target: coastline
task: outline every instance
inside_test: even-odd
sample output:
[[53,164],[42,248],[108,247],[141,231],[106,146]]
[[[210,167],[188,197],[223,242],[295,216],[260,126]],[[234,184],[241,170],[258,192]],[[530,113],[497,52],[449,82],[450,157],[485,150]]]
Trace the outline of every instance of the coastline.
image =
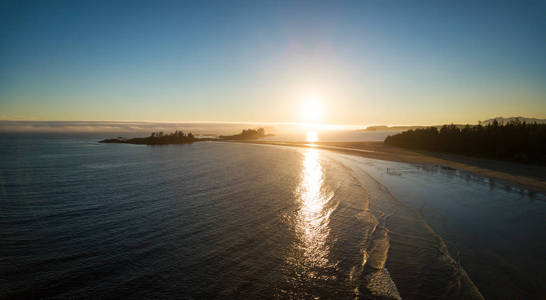
[[382,142],[317,142],[313,143],[303,142],[259,141],[240,141],[221,141],[224,142],[231,142],[270,145],[310,148],[325,150],[383,160],[394,161],[415,164],[423,164],[438,165],[449,168],[457,169],[504,182],[514,184],[533,192],[538,192],[546,194],[546,167],[542,166],[478,158],[452,154],[437,153],[422,151],[410,150],[386,145]]

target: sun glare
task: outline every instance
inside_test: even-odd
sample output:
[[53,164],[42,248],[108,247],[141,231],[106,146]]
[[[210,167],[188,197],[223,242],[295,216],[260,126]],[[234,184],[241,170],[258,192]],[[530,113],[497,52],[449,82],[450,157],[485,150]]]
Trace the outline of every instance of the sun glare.
[[318,133],[315,131],[308,131],[306,135],[306,141],[309,142],[313,143],[318,141]]
[[311,98],[304,101],[303,101],[301,109],[301,113],[302,115],[303,121],[310,122],[314,122],[319,121],[323,118],[324,109],[322,104],[318,99],[314,98]]

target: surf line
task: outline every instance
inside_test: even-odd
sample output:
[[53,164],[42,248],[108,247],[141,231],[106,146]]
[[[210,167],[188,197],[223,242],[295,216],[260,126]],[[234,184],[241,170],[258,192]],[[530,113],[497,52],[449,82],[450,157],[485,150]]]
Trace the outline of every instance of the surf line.
[[[478,299],[484,299],[482,294],[461,265],[460,260],[456,260],[451,256],[446,243],[443,239],[423,218],[415,209],[405,204],[399,199],[385,186],[367,172],[360,165],[358,160],[353,156],[330,153],[331,157],[347,168],[360,185],[368,194],[368,202],[373,200],[367,189],[368,184],[362,180],[367,179],[377,186],[377,200],[380,201],[376,205],[382,206],[382,203],[388,204],[389,199],[395,203],[394,208],[399,207],[408,211],[423,228],[437,243],[437,249],[453,268],[458,282],[462,281],[466,281],[471,292]],[[372,209],[371,215],[379,219],[371,237],[369,246],[363,252],[363,284],[367,290],[378,296],[384,295],[388,287],[392,281],[392,286],[396,287],[390,276],[385,266],[390,245],[390,232],[385,221],[396,214],[396,210],[392,211],[390,215],[385,214],[379,206]],[[382,200],[381,193],[385,193],[386,198]],[[398,298],[389,293],[389,297]],[[357,165],[350,163],[347,166],[346,162],[353,162]],[[361,173],[362,178],[355,173]]]

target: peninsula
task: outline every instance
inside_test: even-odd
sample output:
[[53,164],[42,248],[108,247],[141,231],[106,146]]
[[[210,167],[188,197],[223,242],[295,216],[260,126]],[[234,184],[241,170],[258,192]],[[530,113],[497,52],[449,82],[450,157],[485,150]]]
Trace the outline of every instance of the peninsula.
[[101,143],[119,143],[132,144],[155,145],[185,144],[202,141],[218,141],[241,140],[254,140],[268,136],[272,136],[272,134],[265,134],[264,128],[260,128],[256,129],[245,129],[239,134],[227,136],[219,136],[219,138],[196,138],[191,132],[187,133],[178,130],[169,134],[165,134],[162,132],[154,132],[148,137],[133,138],[127,139],[121,137],[106,139],[99,141]]

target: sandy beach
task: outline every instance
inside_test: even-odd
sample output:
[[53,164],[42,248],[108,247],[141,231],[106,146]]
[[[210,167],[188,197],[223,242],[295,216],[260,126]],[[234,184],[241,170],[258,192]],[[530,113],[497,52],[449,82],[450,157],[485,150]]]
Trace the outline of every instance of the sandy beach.
[[410,150],[386,145],[382,142],[317,142],[313,143],[301,142],[259,141],[236,141],[242,143],[248,143],[276,145],[298,147],[306,147],[326,150],[378,159],[417,164],[425,164],[438,165],[474,173],[478,175],[495,179],[501,181],[514,184],[534,192],[546,193],[546,167],[537,165],[510,162],[471,157],[453,154],[436,153],[423,151]]

